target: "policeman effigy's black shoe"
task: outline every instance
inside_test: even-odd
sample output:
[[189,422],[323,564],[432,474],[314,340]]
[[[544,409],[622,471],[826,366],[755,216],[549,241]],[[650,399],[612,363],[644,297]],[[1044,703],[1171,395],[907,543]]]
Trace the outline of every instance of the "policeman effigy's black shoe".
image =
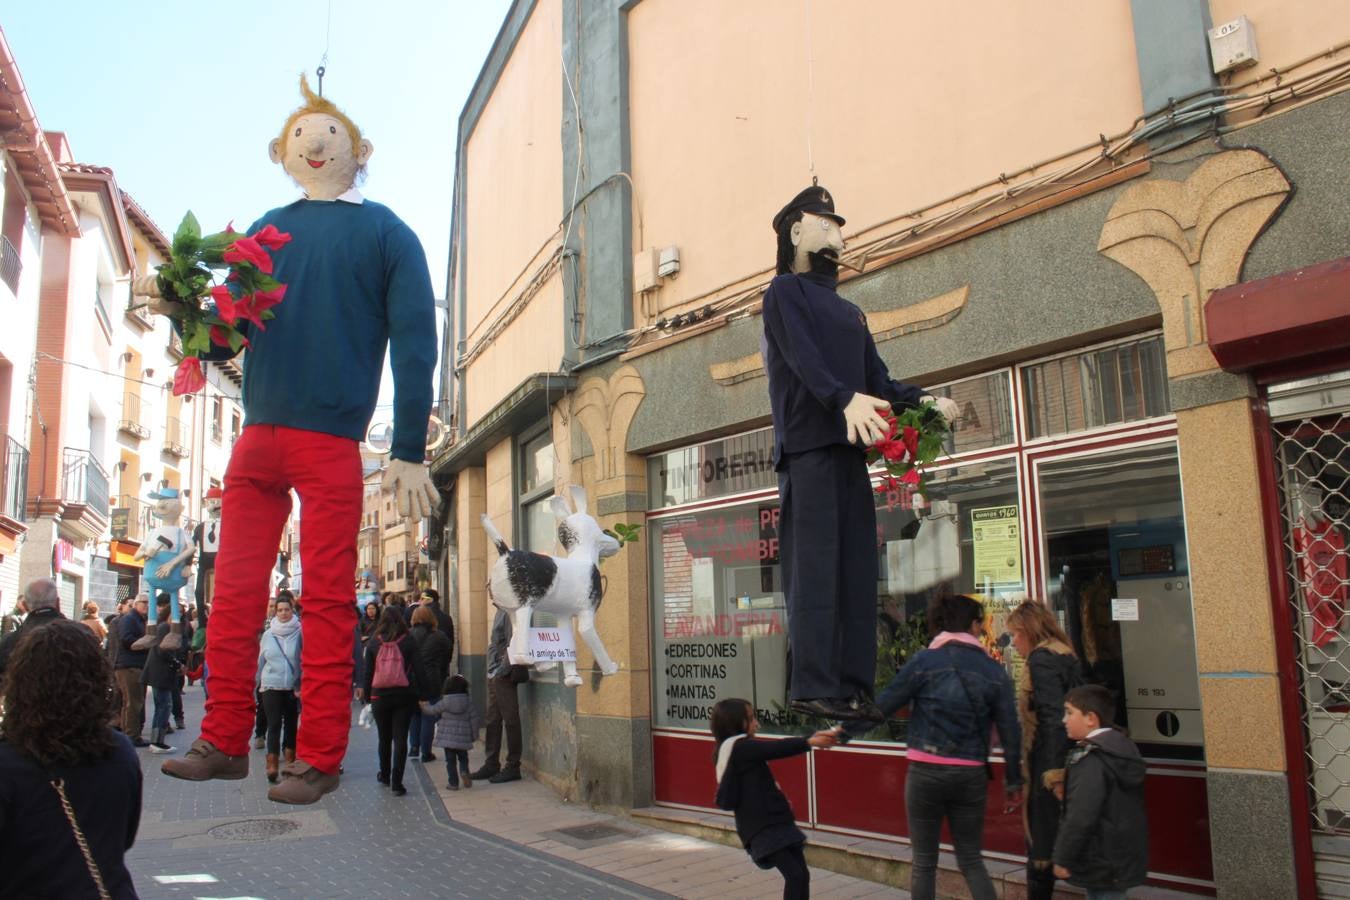
[[813,698],[792,700],[789,705],[792,711],[806,715],[833,720],[862,720],[882,722],[885,718],[877,707],[871,701],[864,698]]

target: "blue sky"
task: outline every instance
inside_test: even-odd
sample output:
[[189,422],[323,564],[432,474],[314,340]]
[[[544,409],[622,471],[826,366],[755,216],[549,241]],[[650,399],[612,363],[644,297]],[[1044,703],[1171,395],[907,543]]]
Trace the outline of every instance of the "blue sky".
[[425,247],[437,296],[445,296],[457,118],[510,4],[508,0],[388,0],[379,4],[350,0],[236,0],[208,5],[130,0],[77,0],[61,3],[6,3],[0,21],[43,129],[65,131],[77,161],[111,167],[120,183],[170,235],[189,208],[209,231],[233,221],[241,229],[267,210],[292,201],[298,190],[267,156],[267,146],[300,99],[297,84],[301,70],[311,77],[328,48],[324,93],[350,115],[376,147],[362,193],[391,207],[416,231]]

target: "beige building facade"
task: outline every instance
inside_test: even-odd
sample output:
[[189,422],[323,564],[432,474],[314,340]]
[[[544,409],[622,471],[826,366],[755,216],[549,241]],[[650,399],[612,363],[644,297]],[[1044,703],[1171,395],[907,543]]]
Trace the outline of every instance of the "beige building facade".
[[[963,412],[927,500],[878,494],[878,681],[902,658],[928,597],[947,589],[982,593],[996,634],[1007,609],[1025,594],[1047,603],[1065,625],[1090,676],[1118,695],[1120,717],[1149,760],[1150,876],[1158,885],[1235,897],[1293,897],[1336,892],[1350,814],[1342,668],[1350,418],[1346,315],[1349,28],[1337,5],[1316,0],[1004,5],[821,3],[515,2],[460,119],[444,395],[455,399],[456,439],[436,454],[432,472],[452,501],[432,558],[452,591],[465,667],[479,688],[491,610],[483,587],[492,555],[478,520],[486,512],[514,547],[555,552],[546,499],[565,484],[584,484],[602,524],[643,523],[642,539],[602,565],[607,584],[597,626],[621,673],[571,688],[544,674],[522,689],[529,766],[567,796],[602,806],[708,809],[713,794],[706,709],[725,695],[750,698],[771,732],[806,728],[786,712],[785,610],[777,561],[777,491],[761,345],[760,299],[773,271],[772,214],[815,176],[834,194],[849,248],[840,293],[860,307],[892,375],[955,398]],[[800,817],[815,828],[903,843],[904,726],[895,721],[846,753],[814,755],[779,776]],[[1258,64],[1226,70],[1207,33],[1233,22],[1226,35],[1255,36]],[[986,847],[1013,859],[1024,852],[1019,819],[990,810]]]

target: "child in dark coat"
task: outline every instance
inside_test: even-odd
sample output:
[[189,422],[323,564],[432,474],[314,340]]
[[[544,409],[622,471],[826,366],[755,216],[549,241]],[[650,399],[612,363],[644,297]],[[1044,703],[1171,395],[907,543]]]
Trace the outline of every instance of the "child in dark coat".
[[1133,742],[1112,727],[1116,702],[1108,690],[1098,685],[1083,685],[1066,692],[1064,723],[1069,739],[1079,742],[1067,757],[1064,808],[1053,854],[1055,876],[1085,889],[1089,900],[1120,900],[1130,887],[1145,883],[1147,868],[1147,819],[1144,801],[1145,764]]
[[449,791],[458,791],[461,779],[466,790],[472,787],[468,761],[468,751],[473,745],[483,721],[469,693],[469,684],[463,676],[456,674],[448,677],[444,682],[440,698],[434,703],[420,702],[421,712],[427,716],[440,716],[435,725],[433,745],[444,749]]
[[768,762],[808,752],[812,747],[827,748],[838,743],[834,731],[819,731],[809,738],[791,737],[779,740],[756,740],[759,725],[752,705],[744,699],[728,698],[718,702],[711,713],[711,728],[715,743],[714,757],[718,783],[716,802],[719,808],[734,811],[737,831],[744,847],[758,866],[765,869],[776,868],[784,875],[784,900],[809,897],[809,873],[804,856],[805,836],[796,825],[792,808],[769,769]]

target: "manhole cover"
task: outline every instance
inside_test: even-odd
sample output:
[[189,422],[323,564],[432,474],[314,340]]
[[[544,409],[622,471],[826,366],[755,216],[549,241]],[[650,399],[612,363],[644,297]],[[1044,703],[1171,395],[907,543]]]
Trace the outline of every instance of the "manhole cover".
[[581,849],[600,844],[623,840],[637,836],[638,833],[604,823],[590,823],[549,831],[546,835],[570,846]]
[[210,837],[223,840],[244,841],[262,841],[283,836],[300,828],[300,823],[294,821],[281,819],[257,819],[228,823],[211,828],[207,833]]

